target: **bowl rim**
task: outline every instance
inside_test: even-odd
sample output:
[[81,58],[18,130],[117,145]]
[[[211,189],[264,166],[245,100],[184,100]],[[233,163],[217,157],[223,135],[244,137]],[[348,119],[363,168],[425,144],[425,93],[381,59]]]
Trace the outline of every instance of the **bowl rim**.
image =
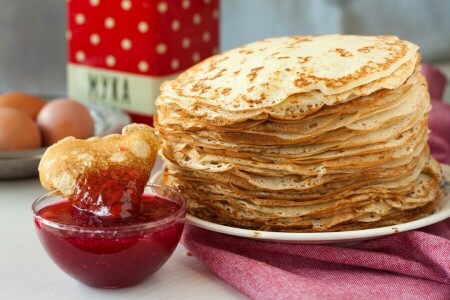
[[181,201],[179,203],[165,196],[158,195],[158,193],[153,193],[144,191],[144,194],[155,195],[173,202],[175,202],[180,205],[179,209],[170,215],[162,219],[156,221],[139,224],[125,225],[120,225],[108,227],[94,228],[86,227],[75,225],[69,225],[48,220],[39,215],[38,214],[39,210],[43,208],[37,209],[38,204],[51,197],[58,197],[58,201],[62,201],[68,199],[56,190],[51,191],[40,196],[32,202],[31,209],[35,219],[39,220],[40,224],[43,224],[59,230],[72,231],[81,233],[106,234],[111,233],[135,231],[152,229],[161,227],[161,229],[165,228],[165,225],[169,225],[175,221],[185,221],[185,217],[187,208],[187,201],[183,194],[171,187],[159,184],[147,183],[146,188],[151,187],[149,188],[155,187],[169,190],[173,193],[177,194]]

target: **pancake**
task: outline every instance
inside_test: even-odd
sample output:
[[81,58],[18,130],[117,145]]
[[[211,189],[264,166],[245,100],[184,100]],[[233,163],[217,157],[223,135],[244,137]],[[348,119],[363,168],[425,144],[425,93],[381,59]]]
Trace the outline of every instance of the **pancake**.
[[428,117],[431,107],[425,78],[421,74],[419,46],[392,36],[368,36],[326,35],[281,37],[259,41],[214,56],[187,70],[174,80],[163,84],[158,98],[155,125],[162,142],[160,154],[166,162],[163,183],[182,191],[189,201],[189,212],[202,219],[226,225],[250,229],[295,232],[335,231],[364,229],[403,223],[426,216],[438,208],[444,196],[440,188],[442,178],[440,166],[430,155],[428,144]]

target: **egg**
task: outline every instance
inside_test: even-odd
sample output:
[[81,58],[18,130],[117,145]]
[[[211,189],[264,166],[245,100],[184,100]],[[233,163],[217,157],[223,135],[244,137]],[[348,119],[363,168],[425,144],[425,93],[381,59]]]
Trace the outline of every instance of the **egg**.
[[85,139],[91,137],[94,133],[94,122],[87,107],[80,103],[70,99],[62,98],[50,101],[42,108],[37,117],[37,123],[41,131],[44,146],[49,146],[65,137],[70,136],[80,139]]
[[25,113],[30,116],[35,121],[39,112],[44,106],[47,102],[36,96],[30,94],[18,92],[11,92],[9,93],[5,93],[0,95],[0,107],[5,107],[14,108],[19,110]]
[[4,107],[0,107],[0,151],[8,151],[25,150],[37,148],[41,147],[41,135],[37,124],[32,120],[30,116],[19,110],[12,108]]

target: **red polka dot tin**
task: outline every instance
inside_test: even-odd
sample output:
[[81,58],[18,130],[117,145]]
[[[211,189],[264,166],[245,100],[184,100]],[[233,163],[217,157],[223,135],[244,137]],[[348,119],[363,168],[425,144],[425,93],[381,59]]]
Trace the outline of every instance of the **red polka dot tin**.
[[152,117],[155,112],[154,101],[159,93],[159,87],[162,82],[173,78],[182,71],[219,51],[219,0],[68,0],[68,26],[67,30],[68,52],[68,96],[77,100],[88,102],[101,102],[124,110],[129,113],[134,122],[152,124]]

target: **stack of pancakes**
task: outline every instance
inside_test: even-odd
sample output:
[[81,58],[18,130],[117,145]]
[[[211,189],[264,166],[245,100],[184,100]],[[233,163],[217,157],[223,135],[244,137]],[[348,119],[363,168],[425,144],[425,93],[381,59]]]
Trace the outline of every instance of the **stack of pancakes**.
[[190,214],[211,222],[244,228],[260,230],[302,232],[354,230],[402,223],[423,217],[433,212],[442,202],[440,165],[431,157],[427,145],[430,104],[426,81],[420,72],[420,54],[416,45],[392,36],[357,36],[330,35],[326,36],[296,36],[267,39],[240,47],[209,58],[181,74],[177,79],[164,83],[156,103],[158,109],[155,124],[163,143],[161,152],[166,164],[162,183],[180,189],[188,199]]

